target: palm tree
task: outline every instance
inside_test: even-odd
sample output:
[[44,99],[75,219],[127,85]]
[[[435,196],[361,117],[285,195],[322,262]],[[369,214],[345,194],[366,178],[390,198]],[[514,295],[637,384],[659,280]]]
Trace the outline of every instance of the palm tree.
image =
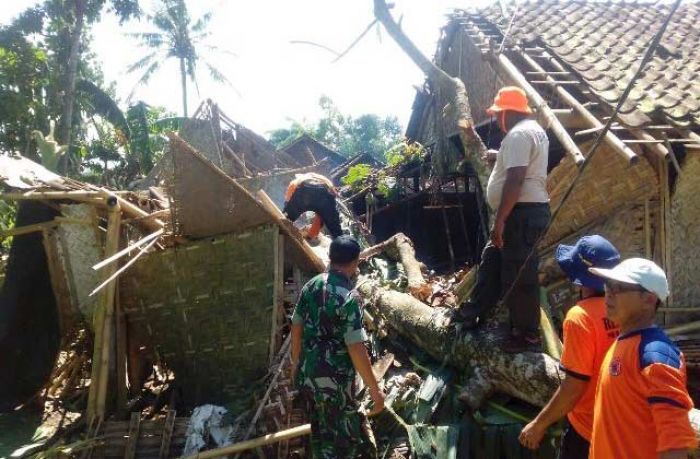
[[130,34],[140,41],[141,45],[152,50],[151,52],[133,64],[126,70],[130,72],[146,69],[136,84],[146,84],[167,58],[176,58],[179,62],[179,71],[181,80],[183,111],[184,116],[187,117],[187,77],[197,86],[196,73],[197,65],[200,61],[207,67],[212,78],[216,81],[231,84],[224,75],[201,56],[201,48],[205,48],[210,51],[218,51],[225,52],[214,46],[208,45],[202,41],[210,35],[206,29],[212,17],[212,12],[207,13],[193,23],[184,0],[160,0],[160,7],[155,13],[147,17],[157,30],[153,32]]

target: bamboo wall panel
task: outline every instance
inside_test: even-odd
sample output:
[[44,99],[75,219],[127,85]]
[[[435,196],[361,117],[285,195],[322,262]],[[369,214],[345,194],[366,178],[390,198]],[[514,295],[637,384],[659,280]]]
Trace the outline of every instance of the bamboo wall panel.
[[272,315],[275,256],[278,234],[277,226],[265,225],[245,232],[206,239],[175,248],[146,255],[126,273],[121,282],[121,302],[127,318],[129,338],[141,341],[172,369],[188,404],[237,402],[247,403],[254,382],[265,375],[267,370]]
[[[603,144],[598,151],[578,181],[574,190],[567,200],[559,215],[542,241],[541,248],[547,247],[587,225],[604,219],[623,208],[635,204],[643,204],[646,199],[652,199],[658,196],[658,179],[652,167],[645,159],[632,166]],[[569,185],[580,170],[567,155],[550,173],[547,180],[547,188],[550,195],[550,206],[553,211],[560,203]],[[582,144],[581,149],[587,153],[588,145]]]
[[218,168],[199,152],[194,150],[188,143],[178,138],[173,138],[170,143],[170,150],[172,157],[173,179],[168,181],[168,192],[174,201],[173,212],[175,223],[174,231],[178,234],[194,237],[203,237],[242,230],[273,221],[271,217],[245,189]]
[[686,307],[695,306],[700,306],[700,261],[698,254],[700,247],[700,180],[700,155],[692,152],[686,155],[681,174],[678,178],[671,200],[671,245],[670,249],[672,258],[671,267],[672,288],[675,305]]
[[98,296],[89,296],[90,292],[99,284],[99,272],[92,269],[92,266],[102,260],[103,256],[102,242],[97,228],[97,217],[94,206],[86,204],[79,204],[75,205],[61,205],[62,214],[76,222],[63,222],[56,228],[61,247],[61,259],[74,306],[77,306],[84,317],[91,323],[92,314]]

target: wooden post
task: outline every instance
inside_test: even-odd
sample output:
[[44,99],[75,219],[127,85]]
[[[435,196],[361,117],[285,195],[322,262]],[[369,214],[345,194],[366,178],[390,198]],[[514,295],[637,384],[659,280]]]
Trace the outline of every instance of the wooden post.
[[650,203],[649,199],[646,199],[644,205],[644,225],[645,247],[645,255],[647,259],[652,259],[653,256],[652,251],[651,234],[650,211]]
[[120,302],[120,292],[117,288],[115,296],[116,332],[116,363],[117,405],[116,410],[119,417],[122,419],[126,412],[128,398],[127,375],[127,341],[126,318]]
[[305,424],[293,428],[267,435],[258,438],[237,443],[224,447],[207,451],[199,452],[182,459],[205,459],[216,458],[248,450],[289,439],[310,434],[311,430],[310,424]]
[[552,111],[545,100],[540,95],[530,84],[508,57],[502,53],[497,56],[496,61],[501,69],[519,86],[525,91],[530,101],[544,119],[545,124],[552,130],[561,143],[565,150],[574,160],[578,166],[585,160],[583,154]]
[[[105,412],[107,388],[109,377],[109,363],[112,345],[114,306],[116,283],[110,282],[103,291],[98,304],[95,319],[95,328],[94,347],[92,363],[91,380],[88,401],[88,421],[99,420],[103,419]],[[121,209],[119,201],[116,196],[109,196],[106,200],[108,211],[108,221],[105,245],[105,256],[109,257],[118,251],[120,235]],[[116,271],[116,266],[112,263],[103,272],[104,278],[108,278]]]
[[668,163],[665,158],[661,162],[661,171],[663,175],[662,184],[663,186],[662,191],[664,195],[664,210],[665,246],[664,258],[665,270],[669,287],[669,295],[665,305],[673,307],[673,280],[672,263],[673,241],[672,235],[671,212],[672,203],[670,193],[670,184],[668,178]]
[[271,331],[269,354],[269,365],[272,365],[276,353],[277,337],[279,325],[278,323],[279,311],[283,304],[284,290],[284,237],[278,229],[274,251],[274,282],[273,287]]

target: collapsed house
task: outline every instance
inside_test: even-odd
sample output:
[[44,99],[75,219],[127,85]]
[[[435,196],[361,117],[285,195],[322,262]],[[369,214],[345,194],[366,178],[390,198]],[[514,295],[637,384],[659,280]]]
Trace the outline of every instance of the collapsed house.
[[[700,18],[700,8],[694,3],[683,3],[674,16],[655,56],[634,87],[627,101],[540,246],[540,253],[545,256],[541,274],[550,300],[557,309],[569,301],[562,275],[546,257],[558,243],[571,241],[583,234],[598,233],[612,240],[624,257],[643,256],[656,260],[669,273],[672,295],[663,311],[665,324],[691,321],[694,316],[681,308],[677,313],[671,308],[696,306],[700,301],[700,279],[691,259],[698,249],[697,233],[690,226],[698,214],[695,196],[700,185],[695,173],[700,164],[697,152],[700,146],[700,84],[695,76],[700,60],[697,44],[700,34],[694,25]],[[444,28],[434,60],[439,66],[465,83],[475,125],[489,148],[498,148],[502,134],[485,112],[499,88],[506,85],[518,85],[526,91],[540,121],[547,126],[550,140],[550,169],[547,183],[552,209],[558,207],[566,190],[578,172],[578,166],[619,99],[651,37],[667,14],[671,5],[542,0],[509,5],[506,13],[497,4],[479,11],[457,11]],[[427,83],[416,96],[406,135],[426,146],[439,161],[446,175],[457,173],[461,155],[454,143],[440,141],[440,133],[445,131],[442,109],[449,102]]]
[[[321,247],[311,247],[279,212],[285,187],[295,173],[317,170],[339,178],[363,156],[326,167],[333,156],[309,145],[313,162],[303,149],[277,153],[265,140],[228,118],[207,101],[172,140],[163,159],[132,193],[108,190],[60,177],[23,158],[4,157],[0,167],[7,198],[22,201],[3,299],[41,316],[46,340],[33,343],[54,357],[73,326],[87,321],[94,337],[83,352],[61,353],[53,370],[40,369],[1,388],[15,389],[31,380],[50,381],[49,394],[79,387],[87,415],[87,457],[167,457],[183,455],[197,427],[189,415],[221,415],[208,404],[225,405],[236,418],[227,433],[238,441],[267,432],[309,432],[292,401],[294,393],[287,375],[287,315],[303,280],[324,269]],[[697,61],[697,5],[684,5],[647,72],[541,244],[543,300],[547,353],[505,356],[488,332],[463,333],[445,326],[445,308],[459,304],[473,282],[474,272],[427,279],[416,258],[433,266],[475,264],[489,228],[481,191],[484,177],[467,161],[445,123],[442,109],[449,101],[427,84],[417,96],[407,134],[429,151],[423,159],[411,161],[392,171],[402,191],[399,201],[382,203],[370,213],[365,205],[368,189],[348,200],[371,226],[377,240],[395,243],[367,250],[403,265],[398,274],[386,260],[371,259],[374,270],[358,288],[368,300],[368,321],[379,353],[374,372],[383,378],[392,408],[404,421],[384,417],[374,422],[378,432],[393,432],[384,454],[393,447],[393,457],[456,457],[456,451],[470,451],[474,457],[522,457],[519,445],[502,446],[517,433],[523,420],[501,406],[515,400],[518,411],[529,412],[518,400],[541,406],[558,384],[556,327],[572,298],[569,288],[551,258],[552,248],[586,233],[600,233],[614,242],[625,256],[640,255],[656,259],[669,273],[674,297],[660,310],[662,320],[685,348],[691,370],[698,363],[695,306],[700,295],[692,258],[697,246],[692,225],[697,212],[696,152],[700,144],[699,84],[692,78]],[[620,85],[667,6],[546,1],[517,5],[514,20],[498,7],[454,13],[444,31],[435,59],[440,67],[462,78],[468,90],[478,131],[490,147],[497,147],[501,136],[484,113],[500,85],[516,84],[526,90],[552,141],[548,188],[555,208],[578,172],[577,166],[620,96]],[[303,445],[291,439],[261,453],[271,458],[304,453]],[[482,417],[470,425],[458,398]],[[2,324],[32,324],[26,317],[5,318]],[[21,352],[10,363],[26,374]],[[32,262],[32,270],[13,268],[23,258]],[[393,236],[401,230],[410,238]]]

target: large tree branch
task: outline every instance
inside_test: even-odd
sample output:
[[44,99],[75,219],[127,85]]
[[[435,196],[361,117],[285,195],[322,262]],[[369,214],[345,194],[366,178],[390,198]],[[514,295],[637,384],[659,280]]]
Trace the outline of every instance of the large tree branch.
[[422,53],[403,31],[400,26],[392,17],[385,0],[374,0],[374,12],[376,19],[382,23],[387,32],[422,71],[431,82],[442,90],[451,102],[452,109],[456,111],[454,119],[456,126],[449,126],[453,132],[459,132],[467,159],[470,159],[479,172],[481,179],[486,174],[480,164],[482,153],[486,152],[486,148],[474,129],[468,96],[464,83],[458,78],[452,77],[436,65]]

